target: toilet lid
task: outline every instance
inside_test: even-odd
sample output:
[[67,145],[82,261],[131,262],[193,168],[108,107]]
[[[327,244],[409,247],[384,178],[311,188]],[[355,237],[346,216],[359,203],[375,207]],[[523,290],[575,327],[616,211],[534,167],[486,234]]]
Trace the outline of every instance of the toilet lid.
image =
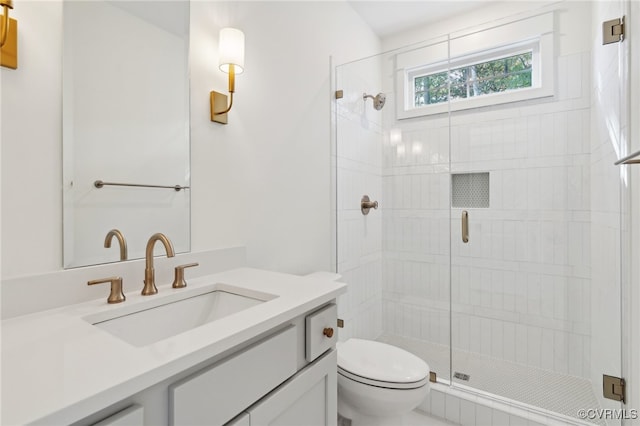
[[429,374],[429,368],[428,364],[416,356],[398,347],[375,341],[352,338],[343,343],[338,343],[338,367],[355,375],[377,381],[393,383],[413,383],[423,381]]

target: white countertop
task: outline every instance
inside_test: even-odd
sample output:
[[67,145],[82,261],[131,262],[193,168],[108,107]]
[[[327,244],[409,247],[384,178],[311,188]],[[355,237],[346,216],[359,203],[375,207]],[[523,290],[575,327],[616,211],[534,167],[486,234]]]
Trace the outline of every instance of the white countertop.
[[[248,268],[242,268],[188,280],[188,288],[174,290],[169,286],[159,286],[159,294],[152,296],[141,296],[138,291],[126,293],[127,299],[124,303],[110,305],[106,303],[109,287],[105,284],[105,297],[102,299],[10,319],[2,321],[2,406],[1,425],[48,424],[67,424],[81,419],[128,396],[141,391],[190,367],[215,356],[335,298],[346,290],[346,285],[321,278],[309,278]],[[266,302],[158,342],[142,347],[133,346],[88,322],[84,317],[109,316],[116,310],[138,311],[143,305],[161,305],[173,299],[182,299],[186,293],[197,292],[215,284],[225,284],[251,291],[278,296]]]

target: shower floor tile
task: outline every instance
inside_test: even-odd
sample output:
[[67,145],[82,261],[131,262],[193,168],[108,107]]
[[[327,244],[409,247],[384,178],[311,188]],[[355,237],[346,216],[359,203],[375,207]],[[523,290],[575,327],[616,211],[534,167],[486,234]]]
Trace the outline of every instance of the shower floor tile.
[[[575,418],[579,409],[600,408],[590,381],[578,377],[560,374],[555,372],[506,361],[479,354],[454,349],[451,355],[447,346],[385,333],[376,340],[400,347],[425,360],[429,365],[430,369],[446,380],[450,377],[449,366],[451,357],[453,357],[454,374],[460,372],[470,376],[468,381],[452,379],[456,383],[546,410]],[[604,421],[597,419],[591,422],[604,425]]]

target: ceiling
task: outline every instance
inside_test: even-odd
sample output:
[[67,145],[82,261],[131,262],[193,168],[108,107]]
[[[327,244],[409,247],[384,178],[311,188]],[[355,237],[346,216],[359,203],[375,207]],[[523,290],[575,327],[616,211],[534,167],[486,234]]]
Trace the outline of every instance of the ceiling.
[[412,1],[398,0],[349,0],[348,2],[353,8],[374,31],[378,36],[382,38],[407,29],[413,28],[421,24],[433,22],[476,9],[480,8],[493,1],[487,0],[416,0]]

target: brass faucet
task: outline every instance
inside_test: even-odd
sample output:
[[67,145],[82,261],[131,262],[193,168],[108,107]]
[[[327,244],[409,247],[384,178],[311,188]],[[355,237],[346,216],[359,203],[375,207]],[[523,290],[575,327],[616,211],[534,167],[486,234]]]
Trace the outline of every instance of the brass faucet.
[[107,234],[104,241],[104,248],[110,248],[113,237],[116,237],[119,243],[120,251],[120,259],[121,261],[129,259],[128,258],[127,245],[126,240],[123,235],[121,231],[117,229],[111,229]]
[[111,284],[110,294],[107,300],[109,304],[112,304],[124,302],[126,298],[123,292],[122,283],[122,278],[117,276],[106,278],[88,281],[87,285],[92,285],[110,282]]
[[141,295],[152,295],[158,292],[155,282],[155,276],[153,256],[154,246],[157,240],[158,241],[162,242],[165,248],[168,257],[174,257],[175,255],[172,244],[168,238],[162,233],[153,234],[148,241],[146,247],[146,255],[145,274],[144,285]]

